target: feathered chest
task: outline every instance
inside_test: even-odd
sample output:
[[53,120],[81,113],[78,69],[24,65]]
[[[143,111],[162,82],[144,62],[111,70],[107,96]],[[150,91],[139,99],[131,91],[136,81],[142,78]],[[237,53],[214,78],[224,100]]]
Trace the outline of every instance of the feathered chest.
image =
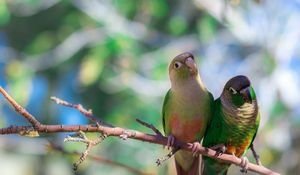
[[198,94],[194,94],[196,95],[190,97],[186,96],[183,98],[178,98],[178,96],[172,96],[168,102],[165,113],[166,126],[166,130],[167,134],[173,134],[177,139],[188,142],[192,142],[199,139],[203,137],[206,126],[207,121],[210,114],[210,104],[208,99],[205,98],[209,98]]
[[221,98],[221,111],[224,117],[223,118],[226,124],[231,125],[247,126],[254,124],[255,124],[256,118],[258,114],[258,108],[257,103],[258,102],[254,101],[251,103],[244,103],[242,106],[238,107],[235,106],[231,103],[226,100]]
[[236,108],[230,104],[225,103],[227,102],[222,101],[222,107],[221,109],[223,122],[228,138],[226,139],[227,153],[232,154],[234,154],[239,157],[244,154],[244,153],[250,145],[255,134],[257,130],[257,126],[256,121],[258,114],[258,109],[257,104],[255,101],[252,103],[246,103],[240,107]]

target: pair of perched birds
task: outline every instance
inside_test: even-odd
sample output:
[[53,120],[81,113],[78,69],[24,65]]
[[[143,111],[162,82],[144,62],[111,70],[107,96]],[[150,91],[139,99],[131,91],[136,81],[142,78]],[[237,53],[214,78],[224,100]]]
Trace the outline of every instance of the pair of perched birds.
[[[174,146],[174,140],[177,139],[184,142],[190,143],[193,148],[197,147],[203,138],[202,145],[216,150],[218,152],[223,152],[234,155],[238,157],[242,157],[250,146],[251,146],[256,135],[260,119],[255,93],[248,78],[240,75],[232,78],[227,82],[220,97],[215,100],[210,92],[206,88],[199,75],[196,63],[192,54],[188,53],[184,53],[175,57],[169,65],[169,75],[171,82],[171,88],[166,94],[163,106],[163,127],[166,135],[168,135],[168,147]],[[175,155],[175,160],[176,170],[178,175],[198,175],[200,172],[199,157],[195,157],[192,152],[180,150]],[[211,158],[203,156],[201,164],[201,173],[207,175],[222,174],[226,174],[230,164]],[[243,156],[242,162],[247,160]]]

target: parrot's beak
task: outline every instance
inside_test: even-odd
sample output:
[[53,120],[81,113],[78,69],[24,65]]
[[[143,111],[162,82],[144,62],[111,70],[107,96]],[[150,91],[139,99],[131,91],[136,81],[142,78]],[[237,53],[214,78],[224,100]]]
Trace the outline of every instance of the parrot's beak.
[[193,58],[192,57],[188,57],[187,59],[186,57],[185,63],[188,67],[189,68],[191,73],[194,74],[198,73],[197,72],[197,66]]
[[239,92],[242,94],[244,101],[251,104],[252,102],[251,94],[250,93],[250,87],[247,87],[243,89]]

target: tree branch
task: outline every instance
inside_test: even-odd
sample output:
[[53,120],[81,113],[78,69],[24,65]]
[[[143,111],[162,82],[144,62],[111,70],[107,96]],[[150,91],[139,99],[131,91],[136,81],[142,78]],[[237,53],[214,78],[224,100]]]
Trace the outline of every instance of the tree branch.
[[56,103],[60,105],[62,105],[68,107],[74,108],[76,109],[80,112],[90,120],[96,123],[98,125],[96,126],[104,125],[112,127],[113,126],[102,121],[97,119],[97,117],[92,114],[92,110],[91,109],[87,110],[80,104],[72,104],[60,99],[56,97],[51,97],[51,101],[52,100]]
[[[23,108],[18,104],[7,94],[5,90],[0,87],[0,91],[8,101],[12,104],[16,111],[26,118],[33,126],[12,126],[5,128],[0,129],[0,135],[9,134],[20,134],[20,132],[25,132],[33,130],[39,133],[44,133],[67,132],[97,132],[105,134],[108,136],[115,136],[124,138],[124,134],[128,138],[147,142],[157,144],[163,145],[167,145],[167,137],[162,136],[157,129],[152,129],[157,134],[149,134],[129,129],[119,127],[115,127],[98,125],[46,125],[40,124],[36,119]],[[229,154],[223,154],[215,157],[216,151],[200,146],[197,151],[201,154],[205,156],[211,157],[228,163],[234,164],[238,166],[241,164],[241,159]],[[278,175],[278,173],[272,171],[263,166],[256,165],[249,162],[249,166],[248,170],[258,173],[266,175]],[[174,144],[175,149],[177,147],[183,150],[192,151],[192,147],[187,143],[176,140]],[[150,128],[155,127],[152,125],[142,121],[142,124]],[[38,123],[38,127],[33,127],[37,125],[37,121]],[[18,110],[23,109],[25,110]]]
[[38,128],[41,124],[37,119],[28,112],[27,112],[25,108],[24,108],[15,101],[0,85],[0,91],[3,95],[15,109],[18,113],[22,115],[26,120],[28,120],[29,124],[30,122],[34,128]]
[[260,158],[256,151],[254,147],[254,146],[253,142],[250,147],[250,148],[255,159],[257,165],[262,165],[261,160],[260,162]]

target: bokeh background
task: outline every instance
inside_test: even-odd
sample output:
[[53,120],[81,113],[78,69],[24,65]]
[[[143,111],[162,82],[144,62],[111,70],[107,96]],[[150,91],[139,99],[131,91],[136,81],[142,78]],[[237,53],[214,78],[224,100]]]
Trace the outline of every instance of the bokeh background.
[[[216,99],[219,96],[226,81],[233,76],[240,74],[248,75],[257,93],[262,119],[255,143],[264,165],[283,174],[300,174],[300,168],[300,25],[300,0],[286,0],[194,0],[190,1],[168,0],[128,0],[124,1],[112,0],[76,0],[72,1],[48,0],[0,0],[0,84],[20,103],[45,124],[85,124],[90,122],[75,110],[59,106],[50,101],[50,96],[56,96],[74,103],[80,103],[89,108],[100,118],[115,125],[139,130],[145,132],[151,132],[134,121],[136,117],[149,122],[161,129],[161,109],[163,98],[169,87],[167,67],[171,59],[181,52],[190,51],[195,54],[203,80]],[[12,136],[0,136],[0,175],[73,175],[72,163],[79,157],[64,155],[59,152],[47,149],[46,145],[49,140],[61,146],[68,151],[82,151],[85,145],[78,143],[62,143],[66,133],[44,135],[38,138]],[[130,140],[126,141],[116,138],[109,138],[90,153],[132,167],[147,173],[158,174],[174,174],[172,160],[160,167],[155,166],[155,159],[167,153],[161,146]],[[87,175],[106,174],[134,174],[126,169],[100,162],[87,160],[80,167],[77,174]],[[0,96],[0,128],[12,125],[27,125],[26,121],[11,108],[4,99]],[[239,168],[233,165],[230,169],[230,174],[239,174]],[[248,157],[253,161],[252,155],[248,153]]]

